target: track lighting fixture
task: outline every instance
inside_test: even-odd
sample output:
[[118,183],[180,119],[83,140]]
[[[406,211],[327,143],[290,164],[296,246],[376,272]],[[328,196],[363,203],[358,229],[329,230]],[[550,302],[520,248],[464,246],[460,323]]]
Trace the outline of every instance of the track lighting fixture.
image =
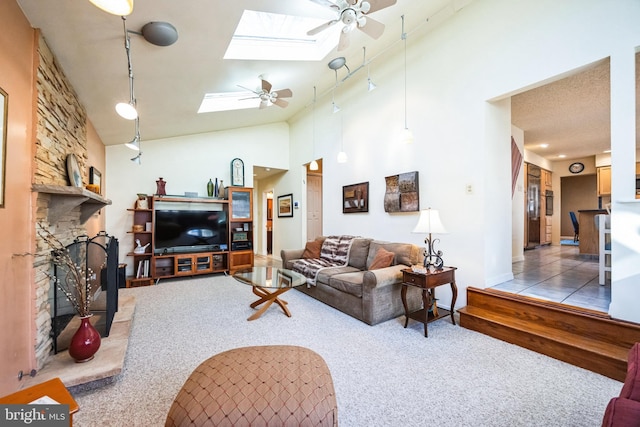
[[139,165],[141,165],[141,158],[142,152],[139,152],[136,156],[130,159],[133,162]]
[[135,151],[140,151],[140,143],[139,122],[139,118],[136,118],[135,125],[136,123],[135,131],[135,135],[132,141],[129,142],[125,144],[125,146]]
[[136,100],[134,94],[134,81],[130,50],[130,38],[126,26],[126,18],[122,16],[123,25],[125,41],[125,48],[128,66],[129,88],[130,97],[128,102],[120,102],[115,107],[118,114],[122,117],[128,120],[135,120],[138,116],[136,108]]
[[113,15],[124,16],[131,14],[133,10],[133,6],[134,0],[89,0],[93,5],[97,7],[106,12],[113,14]]

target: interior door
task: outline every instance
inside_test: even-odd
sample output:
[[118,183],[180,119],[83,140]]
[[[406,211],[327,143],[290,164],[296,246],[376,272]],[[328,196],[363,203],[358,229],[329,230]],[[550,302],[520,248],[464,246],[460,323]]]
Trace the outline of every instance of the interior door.
[[307,240],[312,241],[322,235],[322,176],[317,174],[307,174]]

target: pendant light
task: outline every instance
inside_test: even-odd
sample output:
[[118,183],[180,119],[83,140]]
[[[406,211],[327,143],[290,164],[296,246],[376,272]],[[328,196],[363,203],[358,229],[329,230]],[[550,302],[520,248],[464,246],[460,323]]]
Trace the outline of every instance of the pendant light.
[[139,118],[135,118],[135,135],[132,141],[129,142],[125,144],[125,146],[135,151],[140,151],[140,141],[139,122]]
[[312,151],[314,158],[310,164],[309,169],[313,171],[317,171],[319,169],[319,165],[315,159],[315,139],[316,131],[315,114],[316,96],[317,96],[316,92],[316,88],[314,85],[314,98],[313,102],[312,121],[313,122],[312,127],[313,131],[312,140]]
[[404,15],[402,15],[402,33],[401,37],[404,42],[404,128],[400,136],[400,141],[404,143],[409,144],[413,143],[414,139],[412,132],[408,129],[407,120],[407,73],[406,50],[406,43],[407,35],[405,31],[405,24]]
[[131,14],[133,10],[133,6],[134,0],[89,0],[92,4],[102,10],[111,14],[121,16],[125,16]]

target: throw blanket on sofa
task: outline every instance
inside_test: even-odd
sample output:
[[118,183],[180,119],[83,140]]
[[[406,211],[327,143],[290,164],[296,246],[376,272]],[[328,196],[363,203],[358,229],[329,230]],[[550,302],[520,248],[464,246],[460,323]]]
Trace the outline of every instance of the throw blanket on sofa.
[[315,285],[316,279],[318,274],[322,269],[326,268],[346,265],[348,261],[351,244],[355,236],[348,236],[343,235],[339,236],[328,236],[324,241],[321,248],[320,258],[308,258],[296,260],[293,265],[293,270],[304,275],[307,279],[307,285]]

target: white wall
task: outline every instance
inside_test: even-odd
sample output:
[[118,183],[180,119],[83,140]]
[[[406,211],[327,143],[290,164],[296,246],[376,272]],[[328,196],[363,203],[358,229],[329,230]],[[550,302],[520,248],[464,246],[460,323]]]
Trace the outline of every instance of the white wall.
[[[398,144],[396,136],[403,126],[403,72],[402,43],[371,63],[371,74],[379,89],[366,93],[366,73],[354,76],[336,90],[336,101],[341,107],[344,149],[350,155],[348,164],[337,164],[335,160],[340,144],[339,122],[330,111],[330,97],[319,100],[316,110],[317,122],[324,131],[317,141],[314,156],[324,158],[324,234],[345,232],[389,240],[422,243],[423,236],[411,234],[418,213],[386,214],[382,206],[385,175],[419,170],[421,206],[438,208],[449,234],[440,236],[446,264],[457,266],[458,306],[466,305],[464,288],[470,285],[486,288],[511,277],[512,241],[512,211],[510,173],[510,112],[504,101],[512,95],[560,78],[582,67],[608,57],[622,45],[627,47],[627,55],[633,55],[633,47],[640,45],[640,3],[630,0],[613,3],[596,0],[534,1],[485,0],[471,3],[442,25],[423,36],[422,29],[410,34],[408,41],[408,125],[415,135],[415,144],[407,146]],[[368,213],[342,215],[340,206],[342,185],[370,181],[370,209]],[[305,114],[291,122],[291,165],[302,164],[311,160],[310,149],[300,149],[311,122]],[[284,178],[294,190],[300,186],[304,176],[297,172]],[[287,231],[298,240],[304,227],[302,223],[291,222]],[[465,194],[466,185],[472,185],[473,194]],[[438,295],[446,306],[448,296]]]
[[[289,169],[289,126],[283,122],[269,125],[243,128],[228,131],[191,135],[182,137],[142,142],[142,165],[137,165],[129,160],[135,153],[123,145],[108,146],[106,150],[107,168],[110,173],[106,174],[108,191],[107,198],[112,199],[112,205],[107,207],[106,230],[119,239],[121,262],[127,262],[125,255],[133,249],[134,245],[131,234],[127,234],[132,225],[132,213],[125,210],[133,207],[137,193],[155,194],[156,190],[156,181],[160,176],[167,182],[166,191],[168,195],[183,195],[187,192],[196,192],[203,197],[207,195],[206,184],[210,178],[223,180],[226,187],[230,182],[230,163],[233,158],[240,157],[245,163],[245,186],[253,187],[253,166],[257,165],[283,169]],[[132,274],[132,263],[128,262],[128,273]]]

